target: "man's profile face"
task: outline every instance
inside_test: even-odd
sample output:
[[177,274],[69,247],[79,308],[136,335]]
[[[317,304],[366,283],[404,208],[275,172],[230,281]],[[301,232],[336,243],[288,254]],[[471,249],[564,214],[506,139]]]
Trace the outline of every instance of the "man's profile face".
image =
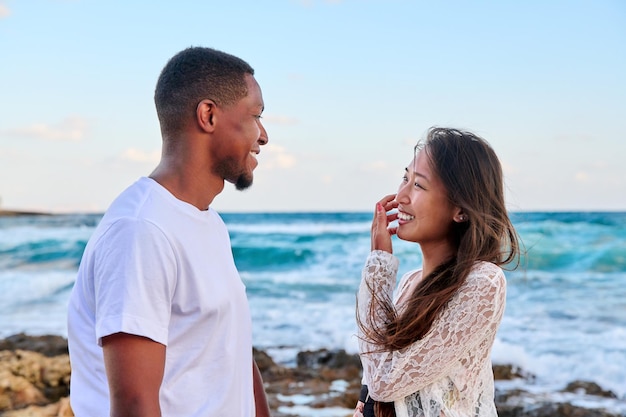
[[260,87],[251,74],[246,74],[245,78],[248,94],[237,102],[231,105],[217,108],[216,112],[219,122],[219,134],[212,151],[216,161],[214,173],[220,176],[226,181],[233,183],[239,191],[247,188],[253,183],[253,171],[258,164],[256,157],[260,152],[260,146],[265,145],[268,141],[267,133],[261,122],[261,115],[264,108],[264,104]]

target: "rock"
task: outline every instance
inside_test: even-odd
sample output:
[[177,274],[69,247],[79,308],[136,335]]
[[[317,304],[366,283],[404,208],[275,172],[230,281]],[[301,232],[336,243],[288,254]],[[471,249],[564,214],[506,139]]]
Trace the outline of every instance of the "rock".
[[[0,341],[0,414],[4,417],[73,417],[68,397],[70,377],[70,367],[66,340],[56,336],[29,336],[19,334]],[[254,349],[254,357],[263,377],[270,407],[273,417],[293,417],[285,411],[304,395],[312,397],[307,406],[314,408],[338,407],[346,409],[346,415],[352,415],[350,411],[356,403],[360,392],[362,368],[358,354],[351,355],[342,350],[321,349],[316,351],[306,351],[298,353],[295,367],[287,367],[277,364],[265,351]],[[566,403],[551,403],[548,397],[518,389],[496,390],[496,406],[500,417],[619,417],[604,410],[589,409]],[[584,381],[573,381],[563,390],[574,395],[598,396],[615,399],[615,394],[602,388],[595,383]],[[532,383],[534,376],[513,365],[494,365],[494,375],[497,380],[524,379]]]
[[599,385],[593,382],[585,381],[581,381],[577,380],[568,384],[561,392],[584,393],[590,395],[598,396],[608,398],[617,398],[617,395],[611,391],[606,390],[602,389]]
[[322,367],[327,367],[333,369],[339,369],[348,366],[355,367],[361,369],[361,363],[358,355],[349,355],[343,349],[330,351],[330,350],[324,349],[314,351],[307,351],[299,352],[296,358],[297,366],[313,369],[318,369]]
[[266,371],[273,367],[277,366],[273,359],[265,352],[257,349],[253,347],[253,357],[261,373]]
[[[261,356],[257,356],[263,365],[259,364],[259,368],[268,364],[265,373],[262,372],[271,409],[275,411],[281,406],[286,407],[293,406],[289,397],[299,395],[307,395],[313,398],[307,405],[312,408],[340,407],[349,410],[355,406],[360,392],[361,382],[361,365],[358,355],[349,355],[343,350],[332,351],[325,349],[301,352],[296,357],[297,366],[293,368],[287,368],[272,364]],[[335,381],[346,381],[338,388],[334,388]],[[274,416],[283,416],[281,413]]]
[[67,340],[60,336],[51,335],[37,336],[30,336],[23,333],[19,333],[0,341],[0,351],[7,350],[13,351],[17,349],[41,353],[46,356],[51,357],[64,354],[68,354],[68,345]]
[[613,414],[601,409],[592,409],[576,406],[566,403],[560,403],[556,404],[550,403],[552,404],[544,404],[534,409],[528,410],[525,414],[521,414],[525,417],[621,417],[616,414]]
[[8,369],[0,369],[0,411],[10,410],[25,407],[32,404],[39,405],[47,404],[48,402],[43,393],[23,376],[12,374]]
[[514,365],[506,364],[508,365],[493,365],[494,380],[510,380],[520,378],[530,380],[535,379],[534,375],[524,372],[518,367]]
[[351,355],[346,353],[345,350],[338,350],[330,351],[326,349],[322,349],[317,351],[306,351],[298,353],[296,360],[298,369],[312,370],[316,371],[318,376],[324,380],[328,381],[341,380],[351,381],[355,379],[360,379],[362,374],[362,366],[358,355],[355,354]]
[[609,412],[603,409],[588,408],[578,406],[565,402],[552,402],[546,399],[545,395],[529,393],[528,391],[518,389],[514,389],[506,392],[496,392],[496,406],[499,417],[626,417],[622,415]]
[[31,406],[18,410],[8,411],[2,414],[3,417],[73,417],[74,415],[69,404],[69,398],[63,398],[59,402],[45,406]]
[[263,379],[266,384],[276,381],[287,379],[294,379],[295,377],[293,369],[276,364],[270,356],[266,352],[253,348],[253,355]]
[[39,353],[20,350],[13,351],[0,351],[0,369],[4,369],[9,371],[14,375],[23,377],[36,387],[41,390],[50,401],[55,401],[69,393],[70,371],[69,355],[65,354],[53,357],[46,357]]
[[72,408],[71,409],[70,401],[69,397],[64,397],[59,400],[56,404],[60,405],[59,406],[57,417],[73,417],[74,415]]
[[0,411],[14,410],[31,406],[41,406],[53,403],[69,395],[70,370],[69,355],[65,354],[52,357],[47,357],[40,353],[17,349],[13,351],[9,350],[0,351]]

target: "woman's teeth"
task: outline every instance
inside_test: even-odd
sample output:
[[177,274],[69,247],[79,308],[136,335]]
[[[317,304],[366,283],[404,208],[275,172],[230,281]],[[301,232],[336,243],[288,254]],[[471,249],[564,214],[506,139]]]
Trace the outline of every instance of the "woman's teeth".
[[398,217],[400,220],[407,221],[413,220],[415,217],[411,215],[409,215],[405,213],[399,212],[398,215]]

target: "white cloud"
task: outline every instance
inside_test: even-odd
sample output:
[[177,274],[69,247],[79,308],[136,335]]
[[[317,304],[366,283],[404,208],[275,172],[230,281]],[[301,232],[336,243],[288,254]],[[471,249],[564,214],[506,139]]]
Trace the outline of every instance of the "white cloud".
[[[298,0],[297,3],[304,7],[309,8],[314,6],[317,2],[314,0]],[[327,4],[339,4],[343,2],[343,0],[325,0],[321,2]]]
[[388,162],[387,162],[383,160],[377,160],[379,161],[374,161],[361,166],[364,171],[372,172],[375,172],[386,171],[390,169]]
[[579,143],[591,143],[595,141],[592,135],[581,133],[563,133],[555,136],[554,139],[556,142]]
[[23,158],[26,156],[24,155],[19,153],[13,149],[10,148],[0,147],[0,158],[7,159],[7,160],[12,159]]
[[261,148],[261,153],[259,156],[259,164],[264,170],[285,169],[289,169],[296,165],[297,161],[295,156],[287,152],[285,148],[277,145],[269,145],[271,146]]
[[300,73],[290,73],[287,78],[291,81],[300,81],[305,79],[304,75]]
[[411,138],[407,138],[403,139],[401,143],[402,143],[403,147],[406,146],[407,149],[412,150],[413,150],[416,145],[421,139],[419,138],[409,137]]
[[592,161],[592,162],[586,165],[589,167],[596,170],[604,170],[610,167],[610,166],[606,161],[602,160],[601,160]]
[[588,172],[580,171],[575,174],[575,181],[581,183],[588,183],[590,179]]
[[5,3],[0,2],[0,19],[8,17],[11,13],[10,9],[4,4]]
[[36,123],[29,126],[2,131],[3,135],[8,135],[55,141],[79,141],[84,138],[88,127],[86,120],[77,116],[70,116],[58,123],[53,125],[42,123]]
[[139,149],[133,148],[128,148],[120,154],[120,159],[127,161],[141,163],[157,163],[160,159],[161,153],[160,149],[148,152]]
[[266,115],[268,116],[263,116],[263,122],[274,124],[285,125],[295,125],[299,123],[298,119],[280,115]]
[[508,175],[517,174],[519,171],[516,166],[509,163],[505,161],[501,161],[502,170],[505,176]]

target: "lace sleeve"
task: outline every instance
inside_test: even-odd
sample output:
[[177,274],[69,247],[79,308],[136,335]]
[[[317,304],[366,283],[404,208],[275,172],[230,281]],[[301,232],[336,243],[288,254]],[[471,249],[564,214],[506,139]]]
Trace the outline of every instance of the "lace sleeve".
[[[377,352],[377,347],[359,337],[359,342],[363,366],[368,377],[368,385],[371,396],[379,401],[393,401],[410,395],[448,375],[451,369],[459,365],[459,359],[472,350],[478,350],[474,355],[489,355],[489,349],[479,350],[477,345],[496,332],[504,311],[506,286],[503,272],[498,266],[483,262],[476,265],[459,291],[450,301],[447,307],[434,323],[430,330],[422,339],[399,351],[387,352]],[[366,326],[382,326],[383,322],[371,323],[372,320],[382,320],[382,316],[377,314],[371,320],[366,317],[370,304],[373,300],[367,284],[386,294],[391,294],[396,272],[389,258],[372,252],[363,271],[361,284],[358,295],[359,317]]]

